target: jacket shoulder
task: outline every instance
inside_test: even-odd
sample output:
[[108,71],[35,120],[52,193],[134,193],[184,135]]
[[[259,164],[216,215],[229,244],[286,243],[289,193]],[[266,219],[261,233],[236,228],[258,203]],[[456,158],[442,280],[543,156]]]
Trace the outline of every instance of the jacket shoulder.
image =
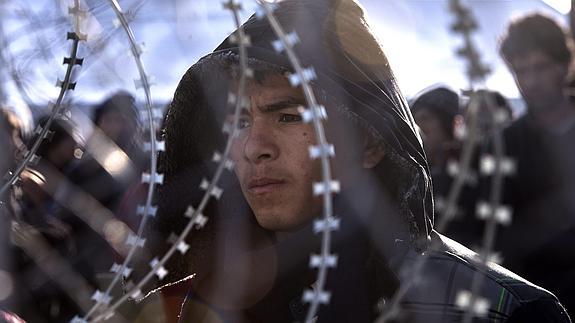
[[[570,322],[563,308],[553,294],[498,265],[493,263],[483,264],[476,253],[454,241],[436,233],[434,237],[436,247],[424,254],[425,259],[421,277],[407,293],[403,306],[410,312],[411,320],[418,322],[434,322],[457,321],[462,319],[465,311],[465,306],[469,303],[473,282],[478,280],[482,283],[476,294],[477,300],[475,307],[479,312],[477,318],[472,322],[507,322],[517,312],[524,312],[537,304],[552,304],[556,305],[542,307],[546,312],[541,313],[542,317],[562,317],[566,318],[555,322]],[[411,253],[406,258],[402,266],[401,280],[409,279],[409,270],[403,270],[410,267],[420,256],[415,253]]]
[[497,288],[502,294],[504,290],[509,293],[513,302],[528,302],[543,298],[556,299],[554,295],[548,291],[530,282],[522,277],[503,267],[495,263],[490,262],[485,265],[481,263],[478,254],[455,241],[444,236],[438,235],[442,242],[442,250],[435,251],[431,257],[443,258],[456,264],[461,270],[464,275],[476,273],[485,278],[485,282],[492,288]]

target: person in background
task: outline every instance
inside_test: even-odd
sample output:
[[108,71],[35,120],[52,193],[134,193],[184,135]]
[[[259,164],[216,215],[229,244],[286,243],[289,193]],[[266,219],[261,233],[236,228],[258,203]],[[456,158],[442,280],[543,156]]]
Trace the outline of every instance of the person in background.
[[[454,179],[455,173],[450,172],[450,167],[459,162],[462,142],[456,135],[458,130],[463,126],[462,108],[460,102],[460,96],[453,90],[444,86],[436,85],[423,90],[411,100],[410,108],[416,123],[421,133],[424,147],[429,164],[433,187],[436,219],[441,221]],[[477,195],[479,188],[477,182],[467,182],[457,200],[457,210],[443,234],[475,250],[480,242],[482,226],[482,221],[477,220],[474,215]]]
[[434,86],[424,90],[411,100],[410,106],[414,119],[422,134],[423,144],[429,165],[433,182],[434,195],[436,199],[447,197],[451,181],[451,177],[447,172],[447,164],[451,161],[455,161],[459,158],[460,144],[459,140],[455,136],[455,131],[458,124],[462,122],[460,103],[459,95],[453,90],[443,86]]
[[[118,92],[105,100],[94,109],[93,116],[94,128],[86,143],[85,152],[82,157],[70,170],[68,177],[72,183],[96,201],[102,209],[107,209],[115,217],[128,222],[132,216],[118,213],[135,211],[136,203],[141,203],[141,200],[127,202],[125,198],[136,199],[141,197],[140,193],[142,186],[140,180],[145,164],[144,155],[140,147],[141,142],[139,117],[134,98],[128,92]],[[86,259],[97,273],[107,273],[118,256],[111,247],[106,237],[95,232],[83,222],[77,221],[77,243],[82,251],[80,256]],[[134,206],[127,211],[123,204]],[[67,215],[68,219],[75,216]]]
[[113,211],[117,208],[126,190],[138,180],[143,167],[143,154],[140,148],[141,143],[139,118],[134,99],[131,95],[125,92],[118,92],[108,98],[94,109],[93,120],[95,126],[86,146],[86,153],[81,160],[71,171],[69,175],[72,181],[94,197],[104,206]]
[[[17,271],[14,260],[16,252],[11,240],[11,228],[13,220],[20,215],[18,204],[18,200],[21,194],[19,187],[13,186],[0,196],[0,275],[4,294],[0,302],[0,321],[13,322],[21,322],[13,312],[22,313],[23,303],[16,290]],[[25,146],[21,129],[21,123],[18,117],[7,107],[2,106],[0,110],[0,151],[2,154],[0,157],[0,176],[5,180],[7,175],[14,170],[18,163],[23,159],[25,151]],[[2,186],[6,183],[0,180]]]
[[[71,121],[56,118],[51,122],[48,138],[43,140],[35,154],[39,157],[38,161],[28,165],[21,175],[23,192],[22,203],[22,220],[31,225],[42,227],[47,225],[46,230],[56,230],[51,233],[67,235],[65,225],[58,220],[56,216],[61,208],[54,200],[51,195],[56,193],[54,189],[47,187],[49,185],[56,188],[62,180],[70,165],[75,159],[75,155],[80,148],[82,141],[75,126]],[[45,127],[49,117],[41,117],[38,123],[39,127]],[[34,135],[27,144],[29,149],[38,139],[39,135]]]
[[[66,119],[56,117],[51,122],[47,137],[42,140],[35,154],[39,159],[27,165],[20,176],[22,194],[19,200],[20,212],[15,231],[20,232],[34,232],[37,240],[50,251],[69,262],[70,266],[88,280],[93,279],[93,271],[76,257],[78,247],[74,242],[74,219],[63,217],[65,207],[57,196],[67,182],[65,174],[69,167],[76,158],[76,151],[81,148],[82,140],[74,123]],[[46,270],[34,255],[28,254],[28,243],[34,245],[34,241],[22,241],[15,239],[18,248],[14,258],[18,269],[17,284],[19,297],[25,306],[21,311],[22,318],[31,322],[54,322],[65,321],[74,315],[79,309],[69,296]],[[38,141],[40,134],[36,134],[27,142],[28,150]],[[49,115],[38,120],[38,126],[44,129],[47,125]]]
[[557,294],[571,315],[575,315],[575,202],[575,110],[575,104],[567,89],[569,68],[572,61],[572,40],[558,23],[545,15],[533,13],[521,17],[511,22],[500,41],[500,53],[514,77],[527,107],[527,113],[511,124],[504,132],[505,153],[516,163],[515,173],[506,177],[503,202],[513,210],[513,223],[498,235],[499,240],[497,246],[502,253],[504,264],[511,269]]

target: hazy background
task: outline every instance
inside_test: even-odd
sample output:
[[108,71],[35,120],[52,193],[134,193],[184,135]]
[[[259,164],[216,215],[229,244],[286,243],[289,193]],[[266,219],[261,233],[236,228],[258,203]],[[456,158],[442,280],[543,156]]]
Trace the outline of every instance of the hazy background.
[[[0,99],[12,106],[27,120],[45,112],[46,103],[57,98],[59,89],[55,85],[57,78],[63,78],[66,66],[62,65],[63,56],[67,56],[72,42],[65,39],[66,33],[73,28],[66,9],[73,1],[36,0],[28,1],[0,1],[1,44]],[[408,98],[433,83],[445,83],[459,90],[467,86],[463,61],[455,55],[455,48],[461,44],[461,37],[451,34],[449,26],[454,19],[447,6],[448,0],[361,0],[372,25],[384,47],[404,93]],[[142,57],[146,70],[153,80],[152,96],[157,105],[164,105],[169,101],[180,78],[189,66],[214,48],[234,28],[229,10],[224,11],[220,1],[208,0],[150,0],[144,1],[122,0],[120,4],[129,17],[137,40],[143,44],[145,51]],[[89,11],[81,30],[88,34],[88,42],[80,44],[80,56],[85,58],[85,65],[76,71],[74,79],[78,82],[76,90],[67,94],[67,100],[77,108],[88,111],[94,103],[101,101],[105,96],[121,89],[130,91],[143,103],[143,91],[135,89],[134,80],[139,78],[129,47],[125,33],[118,27],[115,15],[108,1],[98,0],[81,1],[81,6]],[[472,8],[481,28],[474,38],[484,60],[493,70],[486,84],[489,88],[498,90],[511,99],[519,113],[522,108],[518,91],[511,76],[496,52],[498,39],[510,19],[525,12],[539,10],[554,16],[566,25],[570,0],[475,0],[464,2]],[[256,5],[254,1],[243,1],[245,20],[253,12]],[[27,112],[26,106],[30,107],[31,114]]]

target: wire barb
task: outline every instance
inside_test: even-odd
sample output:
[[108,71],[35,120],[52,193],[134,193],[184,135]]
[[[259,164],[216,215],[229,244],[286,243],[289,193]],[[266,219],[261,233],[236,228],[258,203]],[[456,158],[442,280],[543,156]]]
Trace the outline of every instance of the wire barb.
[[307,83],[315,79],[316,79],[317,75],[314,68],[312,67],[308,67],[310,68],[304,69],[301,73],[294,73],[288,76],[289,81],[292,87],[297,87],[303,84],[303,83]]
[[298,107],[298,111],[301,115],[303,120],[305,123],[309,123],[313,122],[317,120],[326,120],[327,118],[327,112],[324,106],[320,105],[316,105],[318,106],[313,106],[307,109],[303,107]]
[[314,232],[317,233],[322,233],[325,231],[332,231],[339,230],[340,224],[340,218],[330,217],[329,218],[316,220],[314,222]]
[[336,267],[338,258],[337,255],[313,255],[313,253],[310,257],[309,267],[316,268],[323,266],[324,266],[331,268]]
[[129,246],[133,246],[143,248],[145,243],[146,239],[145,239],[133,234],[129,234],[126,243]]
[[338,193],[340,190],[340,185],[339,181],[333,180],[332,181],[326,182],[318,182],[313,184],[313,194],[316,195],[321,195],[327,192],[334,193]]
[[168,270],[160,264],[158,258],[154,258],[150,263],[150,267],[152,267],[152,268],[159,280],[163,280],[167,275],[168,274]]
[[164,176],[163,174],[155,173],[153,175],[149,173],[143,173],[141,179],[142,183],[147,183],[152,184],[150,183],[159,184],[163,184]]
[[115,273],[117,274],[121,272],[121,274],[124,278],[128,278],[131,274],[133,270],[132,269],[128,267],[124,267],[120,264],[115,263],[112,265],[112,269],[111,267],[110,272]]
[[137,208],[137,215],[144,216],[148,216],[155,217],[157,213],[158,209],[157,206],[151,206],[146,209],[146,206],[144,205],[138,205]]
[[109,295],[100,291],[101,290],[96,290],[92,296],[91,299],[100,303],[102,303],[108,305],[112,299],[113,298]]
[[184,215],[188,218],[192,219],[192,223],[199,229],[204,227],[208,220],[208,218],[206,217],[198,211],[198,212],[191,206],[189,206],[186,211]]
[[334,157],[335,155],[335,150],[334,145],[330,144],[326,144],[328,145],[313,145],[309,147],[309,154],[311,159],[316,159],[322,157]]
[[326,291],[312,290],[305,290],[303,296],[303,301],[309,303],[316,302],[322,304],[328,304],[331,298],[331,293],[330,293]]

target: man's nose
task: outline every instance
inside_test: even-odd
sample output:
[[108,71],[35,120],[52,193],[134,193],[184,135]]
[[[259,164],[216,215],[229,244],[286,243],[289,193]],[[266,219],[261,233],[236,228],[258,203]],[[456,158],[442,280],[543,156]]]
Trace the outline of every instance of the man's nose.
[[244,147],[244,155],[246,159],[255,164],[267,161],[275,160],[279,154],[279,148],[274,139],[272,132],[266,127],[258,124],[256,122],[249,128],[249,132]]

